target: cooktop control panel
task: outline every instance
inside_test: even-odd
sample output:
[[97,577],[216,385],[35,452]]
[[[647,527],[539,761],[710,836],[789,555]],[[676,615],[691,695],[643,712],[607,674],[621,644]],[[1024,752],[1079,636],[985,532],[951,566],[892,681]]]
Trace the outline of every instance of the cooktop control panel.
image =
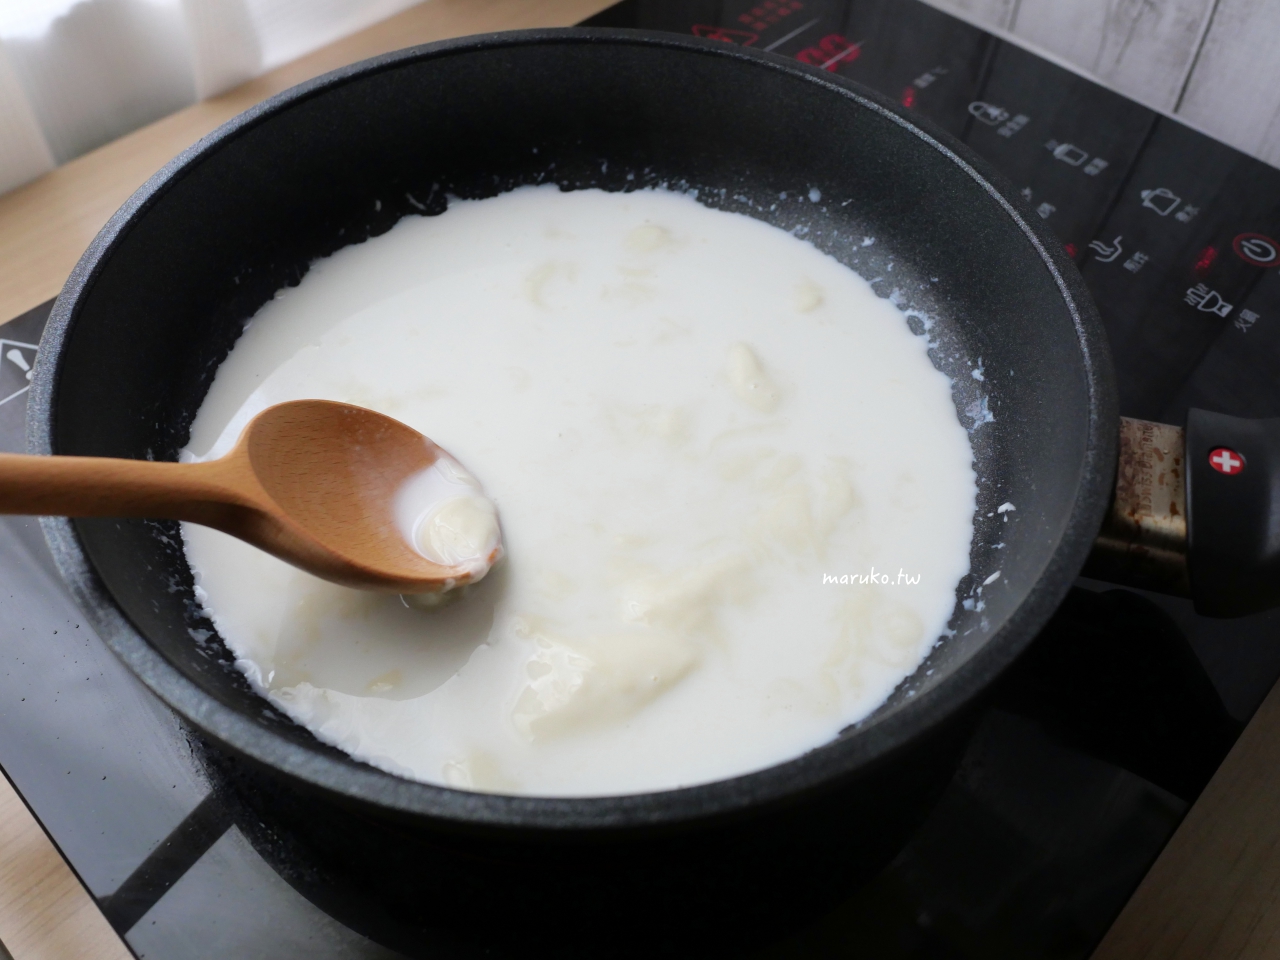
[[882,0],[765,0],[740,2],[626,0],[589,23],[689,33],[792,57],[868,86],[961,140],[999,168],[1034,213],[1051,227],[1082,271],[1106,324],[1116,365],[1122,414],[1182,425],[1189,405],[1253,418],[1280,415],[1280,171],[1014,45],[925,5]]

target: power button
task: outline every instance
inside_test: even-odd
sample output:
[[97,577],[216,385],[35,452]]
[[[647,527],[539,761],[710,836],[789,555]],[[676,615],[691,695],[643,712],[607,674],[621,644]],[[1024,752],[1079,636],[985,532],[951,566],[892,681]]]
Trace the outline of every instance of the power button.
[[1242,233],[1234,238],[1231,246],[1238,257],[1251,265],[1264,268],[1280,266],[1280,242],[1259,233]]

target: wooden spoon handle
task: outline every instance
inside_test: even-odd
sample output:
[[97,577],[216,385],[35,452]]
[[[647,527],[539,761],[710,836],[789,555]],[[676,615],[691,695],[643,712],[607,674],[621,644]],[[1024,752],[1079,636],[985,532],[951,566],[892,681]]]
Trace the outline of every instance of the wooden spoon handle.
[[166,518],[207,523],[225,509],[255,505],[232,480],[220,461],[190,464],[95,457],[0,454],[0,513],[83,517],[98,516]]

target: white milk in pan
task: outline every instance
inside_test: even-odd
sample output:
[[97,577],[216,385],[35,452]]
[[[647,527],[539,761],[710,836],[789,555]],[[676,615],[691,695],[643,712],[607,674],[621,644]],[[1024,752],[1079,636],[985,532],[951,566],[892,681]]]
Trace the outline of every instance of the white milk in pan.
[[953,406],[950,380],[935,369],[900,311],[849,269],[781,230],[665,191],[564,193],[548,186],[451,206],[441,217],[407,217],[389,233],[316,262],[303,282],[263,306],[222,366],[193,426],[191,456],[222,454],[255,412],[286,399],[324,398],[364,405],[398,418],[445,447],[477,478],[498,508],[507,557],[460,601],[432,612],[411,608],[400,599],[332,586],[218,532],[186,524],[186,549],[207,611],[255,687],[318,737],[378,767],[413,779],[484,791],[551,796],[601,795],[658,790],[730,777],[797,757],[872,711],[917,666],[944,630],[969,560],[975,493],[971,446]]

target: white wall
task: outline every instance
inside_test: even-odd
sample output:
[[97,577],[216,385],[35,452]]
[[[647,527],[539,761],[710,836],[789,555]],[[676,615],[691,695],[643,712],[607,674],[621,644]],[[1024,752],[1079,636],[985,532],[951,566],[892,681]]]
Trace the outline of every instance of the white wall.
[[421,0],[0,0],[0,194],[24,183],[62,163],[200,99],[213,96],[260,73],[389,16]]

